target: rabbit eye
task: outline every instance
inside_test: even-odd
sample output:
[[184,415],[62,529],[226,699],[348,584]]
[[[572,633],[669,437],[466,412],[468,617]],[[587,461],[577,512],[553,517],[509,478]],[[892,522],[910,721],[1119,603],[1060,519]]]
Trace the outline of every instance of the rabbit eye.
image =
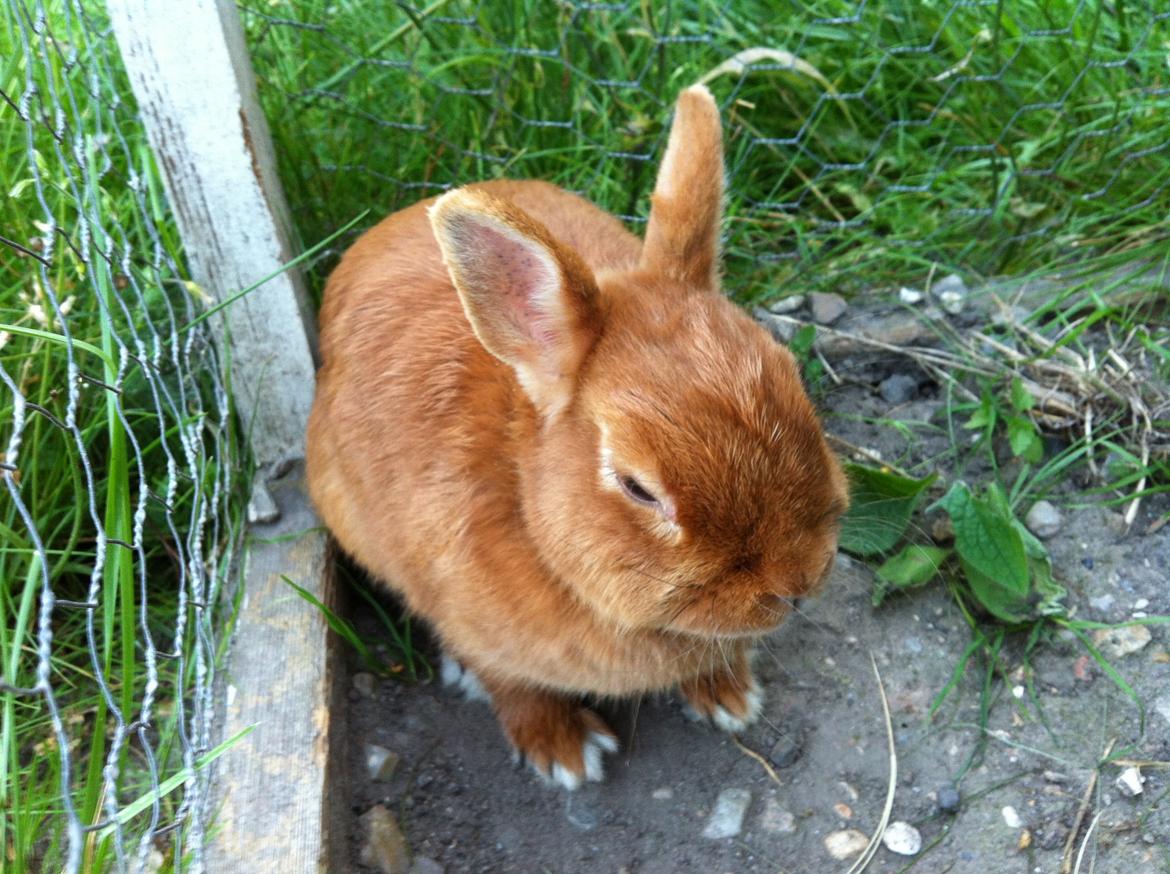
[[635,479],[627,475],[622,475],[617,478],[622,490],[629,498],[637,503],[651,506],[655,506],[659,504],[659,500]]

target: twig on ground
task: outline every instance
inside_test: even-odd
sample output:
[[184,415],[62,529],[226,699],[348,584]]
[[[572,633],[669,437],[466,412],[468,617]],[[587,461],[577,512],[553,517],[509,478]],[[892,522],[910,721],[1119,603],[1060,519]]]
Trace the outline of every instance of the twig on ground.
[[[1071,874],[1074,864],[1073,851],[1076,846],[1076,840],[1092,801],[1092,795],[1098,782],[1100,763],[1092,771],[1064,848],[1060,874]],[[1115,737],[1108,742],[1100,758],[1102,762],[1107,759],[1117,741]],[[1092,826],[1090,826],[1075,863],[1078,871]]]
[[887,793],[883,810],[878,826],[875,830],[864,852],[846,874],[858,874],[866,868],[876,853],[888,824],[894,801],[898,776],[897,758],[890,710],[882,679],[875,658],[871,652],[871,663],[880,695],[886,729],[889,769]]

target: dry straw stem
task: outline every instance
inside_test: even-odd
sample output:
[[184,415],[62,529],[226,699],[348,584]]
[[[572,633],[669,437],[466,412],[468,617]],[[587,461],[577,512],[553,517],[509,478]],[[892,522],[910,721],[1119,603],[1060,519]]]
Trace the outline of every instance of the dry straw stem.
[[770,778],[778,785],[783,785],[778,775],[775,770],[765,757],[743,744],[737,736],[732,735],[731,739],[734,745],[741,750],[744,754],[758,762],[764,769]]
[[[1072,827],[1065,844],[1060,874],[1071,874],[1074,867],[1073,851],[1076,846],[1076,840],[1092,801],[1092,796],[1098,781],[1100,764],[1091,773]],[[1086,833],[1075,862],[1076,869],[1079,873],[1080,865],[1088,839],[1096,823],[1096,817]],[[1116,738],[1109,741],[1104,749],[1099,761],[1103,761],[1107,759],[1115,744]]]
[[[1072,320],[1050,337],[1023,322],[1015,308],[995,295],[990,296],[997,309],[996,324],[1010,333],[1013,343],[980,331],[959,334],[944,321],[927,322],[922,316],[912,316],[925,326],[920,332],[900,332],[920,343],[934,333],[952,348],[889,342],[864,333],[817,325],[822,344],[817,353],[839,358],[866,348],[909,358],[941,384],[952,383],[959,394],[976,403],[980,398],[953,379],[953,374],[962,373],[996,379],[1017,378],[1036,404],[1027,413],[1042,430],[1078,434],[1089,449],[1088,463],[1095,476],[1100,474],[1092,453],[1098,423],[1106,421],[1122,435],[1140,461],[1141,473],[1123,517],[1127,526],[1134,524],[1147,483],[1150,460],[1170,456],[1170,435],[1155,425],[1170,414],[1170,387],[1157,378],[1135,326],[1122,339],[1109,336],[1110,346],[1100,359],[1092,349],[1081,355],[1063,343],[1084,327],[1085,318]],[[809,324],[800,318],[776,315],[774,319],[797,326]]]
[[892,726],[892,719],[884,686],[875,658],[871,652],[871,663],[881,700],[886,731],[889,769],[887,793],[880,821],[864,852],[846,874],[858,874],[866,869],[876,853],[889,822],[894,801],[898,774],[897,757]]

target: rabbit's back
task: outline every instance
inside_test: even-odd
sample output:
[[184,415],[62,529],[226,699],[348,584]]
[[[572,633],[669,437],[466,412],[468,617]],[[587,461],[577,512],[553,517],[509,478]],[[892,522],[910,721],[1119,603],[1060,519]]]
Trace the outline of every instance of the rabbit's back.
[[[483,349],[473,333],[445,267],[426,216],[429,199],[391,215],[356,241],[329,279],[320,314],[321,370],[309,431],[309,486],[315,505],[343,548],[377,576],[395,582],[418,612],[432,614],[442,593],[429,586],[448,547],[456,550],[467,529],[488,521],[506,527],[514,508],[515,472],[509,465],[509,411],[521,400],[510,369]],[[557,238],[576,250],[595,272],[628,268],[637,261],[642,243],[615,218],[577,196],[544,182],[501,180],[474,186],[509,200],[541,221]]]

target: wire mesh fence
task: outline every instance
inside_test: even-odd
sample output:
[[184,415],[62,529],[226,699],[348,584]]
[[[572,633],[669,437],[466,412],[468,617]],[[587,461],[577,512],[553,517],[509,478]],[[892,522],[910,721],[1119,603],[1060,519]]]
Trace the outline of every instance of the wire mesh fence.
[[0,635],[3,720],[0,729],[0,869],[13,871],[200,870],[209,809],[206,770],[211,744],[220,588],[232,563],[240,517],[240,454],[235,443],[229,397],[206,326],[186,327],[203,305],[200,290],[186,281],[176,234],[101,7],[85,2],[48,3],[8,0],[0,13],[0,141],[4,165],[0,250],[0,447],[4,489],[0,504]]
[[578,191],[636,224],[647,216],[647,199],[676,91],[697,80],[707,81],[725,111],[729,179],[728,268],[743,299],[768,298],[792,289],[866,289],[922,279],[940,268],[988,274],[1017,273],[1115,255],[1129,259],[1164,242],[1170,201],[1170,69],[1170,12],[1159,2],[943,0],[913,4],[891,0],[587,2],[328,3],[316,0],[261,4],[242,3],[263,100],[274,130],[286,186],[304,236],[319,239],[366,207],[376,216],[453,185],[502,175],[542,177]]

